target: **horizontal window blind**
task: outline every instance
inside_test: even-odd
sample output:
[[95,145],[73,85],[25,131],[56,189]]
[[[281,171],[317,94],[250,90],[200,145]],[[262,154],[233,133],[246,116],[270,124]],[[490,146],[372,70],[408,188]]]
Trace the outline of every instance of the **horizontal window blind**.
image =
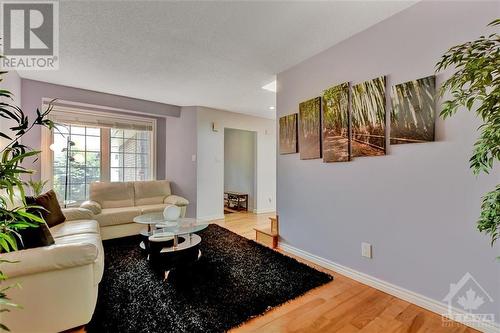
[[90,112],[83,110],[78,110],[65,108],[55,105],[48,118],[59,124],[73,125],[105,128],[128,129],[142,131],[153,131],[154,124],[154,120],[148,120],[147,118],[137,117],[124,116],[102,112]]

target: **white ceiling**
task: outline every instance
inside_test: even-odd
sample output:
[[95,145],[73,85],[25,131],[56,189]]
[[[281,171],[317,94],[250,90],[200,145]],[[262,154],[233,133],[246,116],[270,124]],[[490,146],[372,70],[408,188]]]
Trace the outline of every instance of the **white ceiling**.
[[276,2],[111,2],[60,2],[60,69],[56,71],[28,71],[20,73],[21,77],[177,105],[198,105],[272,118],[276,115],[269,107],[275,105],[275,94],[261,89],[262,86],[274,80],[276,74],[412,5],[415,2],[397,1]]

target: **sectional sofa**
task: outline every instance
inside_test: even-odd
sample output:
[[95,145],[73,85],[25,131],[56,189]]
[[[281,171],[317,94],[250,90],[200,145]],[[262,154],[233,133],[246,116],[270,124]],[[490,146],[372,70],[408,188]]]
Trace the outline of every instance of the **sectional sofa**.
[[135,216],[150,212],[162,211],[167,204],[176,204],[180,206],[184,215],[188,201],[181,197],[172,195],[169,181],[148,181],[144,182],[109,183],[92,183],[90,190],[90,201],[83,203],[82,207],[64,209],[65,222],[49,229],[56,243],[49,246],[34,248],[1,254],[0,259],[18,262],[13,264],[3,263],[1,269],[9,278],[3,285],[20,284],[22,288],[9,289],[8,296],[24,308],[1,313],[0,323],[6,324],[13,332],[58,332],[83,325],[90,321],[96,305],[99,284],[103,276],[105,257],[102,240],[137,234],[141,226],[131,222]]

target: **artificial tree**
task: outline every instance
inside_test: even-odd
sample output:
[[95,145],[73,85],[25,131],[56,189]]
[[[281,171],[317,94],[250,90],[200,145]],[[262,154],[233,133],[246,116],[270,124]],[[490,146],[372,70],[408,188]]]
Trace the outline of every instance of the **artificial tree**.
[[[441,98],[448,90],[451,94],[451,98],[443,103],[443,108],[440,115],[444,119],[453,115],[463,106],[469,111],[474,110],[476,114],[484,123],[478,128],[480,135],[474,145],[473,153],[470,159],[470,167],[474,174],[487,173],[493,170],[495,161],[500,160],[500,37],[497,32],[486,36],[481,36],[476,40],[454,46],[447,51],[436,65],[436,73],[453,66],[456,71],[445,81],[440,90]],[[489,192],[484,195],[482,199],[481,211],[477,224],[477,228],[491,237],[491,246],[500,238],[500,183]],[[496,19],[487,26],[495,28],[500,25],[500,19]]]
[[[36,227],[45,221],[32,210],[42,209],[41,207],[26,205],[24,183],[21,176],[34,173],[21,164],[28,158],[36,158],[40,151],[32,150],[19,140],[35,126],[42,126],[52,129],[54,124],[47,117],[51,110],[51,105],[43,112],[37,109],[37,117],[31,122],[19,106],[13,105],[13,95],[9,90],[0,89],[0,116],[2,122],[12,122],[9,133],[0,132],[0,136],[7,141],[5,146],[0,152],[0,252],[7,252],[18,249],[18,244],[23,241],[18,230]],[[7,297],[7,292],[12,286],[0,286],[0,313],[8,311],[12,307],[20,307]],[[2,259],[0,253],[0,264],[16,264],[7,260]],[[8,277],[0,271],[0,282],[4,282]],[[2,82],[4,75],[8,72],[0,71],[0,82]],[[1,323],[0,328],[8,331],[8,327]]]

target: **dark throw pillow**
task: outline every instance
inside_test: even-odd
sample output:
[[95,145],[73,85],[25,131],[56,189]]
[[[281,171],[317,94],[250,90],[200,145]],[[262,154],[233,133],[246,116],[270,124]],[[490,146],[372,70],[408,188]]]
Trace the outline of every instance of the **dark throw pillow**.
[[27,197],[26,200],[28,204],[40,206],[46,209],[40,212],[43,218],[46,222],[49,228],[64,222],[66,218],[65,217],[58,202],[56,194],[53,190],[51,190],[35,198]]
[[18,242],[18,246],[19,250],[40,247],[51,245],[55,243],[54,239],[47,224],[45,223],[37,223],[38,227],[30,227],[22,230],[18,230],[19,235],[20,234],[22,242]]

